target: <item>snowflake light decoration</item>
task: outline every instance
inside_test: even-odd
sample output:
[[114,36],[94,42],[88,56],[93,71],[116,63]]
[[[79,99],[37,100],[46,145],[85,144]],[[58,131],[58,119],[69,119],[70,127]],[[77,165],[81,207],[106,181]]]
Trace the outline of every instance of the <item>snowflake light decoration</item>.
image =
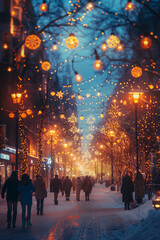
[[89,131],[94,132],[96,129],[97,128],[93,125],[91,125],[88,127]]
[[96,120],[95,119],[93,116],[94,115],[90,115],[87,119],[87,123],[90,124],[94,124]]
[[103,126],[100,131],[100,133],[104,134],[105,136],[106,132],[106,128]]
[[73,141],[78,141],[79,139],[78,135],[76,134],[75,134],[73,139],[75,140]]
[[111,48],[115,49],[116,48],[119,43],[120,45],[120,41],[118,37],[112,33],[108,38],[106,41],[109,48]]
[[131,74],[134,78],[138,78],[141,77],[142,73],[142,68],[141,68],[137,66],[133,67],[131,70]]
[[75,126],[73,126],[68,130],[74,134],[78,132],[78,128]]
[[78,121],[77,117],[74,115],[74,113],[72,113],[72,114],[69,118],[68,116],[68,122],[72,123],[73,124],[77,123]]
[[63,94],[65,94],[61,91],[60,91],[58,92],[57,92],[56,96],[60,99],[64,98],[63,97]]
[[89,140],[92,140],[93,139],[93,135],[91,134],[89,134],[85,137]]

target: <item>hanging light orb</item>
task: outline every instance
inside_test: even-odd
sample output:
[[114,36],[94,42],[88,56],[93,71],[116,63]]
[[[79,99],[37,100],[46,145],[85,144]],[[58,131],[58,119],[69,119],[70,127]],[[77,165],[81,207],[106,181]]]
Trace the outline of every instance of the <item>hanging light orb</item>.
[[82,98],[82,97],[78,92],[78,99],[81,100]]
[[134,5],[131,0],[128,0],[128,2],[125,7],[125,10],[129,10],[130,11],[134,9]]
[[40,109],[38,112],[38,115],[41,115],[42,113],[42,111]]
[[90,2],[86,5],[86,9],[90,11],[90,10],[94,8],[94,3]]
[[152,42],[151,38],[147,37],[143,37],[140,41],[140,44],[143,49],[148,49],[152,46]]
[[9,117],[12,118],[14,118],[15,114],[11,112],[10,114],[9,112]]
[[102,64],[101,60],[97,59],[94,63],[93,66],[96,71],[97,69],[97,71],[102,69],[103,67],[103,62]]
[[55,96],[55,92],[53,91],[51,91],[50,94],[51,96]]
[[100,91],[98,91],[97,95],[99,98],[100,94]]
[[35,50],[35,49],[39,48],[39,47],[41,44],[41,40],[37,35],[33,34],[31,35],[30,35],[26,38],[25,42],[25,46],[31,50]]
[[69,49],[73,49],[77,47],[79,43],[78,39],[77,39],[73,33],[70,33],[69,36],[66,41],[66,45]]
[[42,61],[41,68],[45,71],[46,71],[50,70],[51,66],[50,62],[48,61],[44,61],[43,63]]
[[117,45],[116,50],[119,51],[123,51],[124,47],[122,43],[121,43]]
[[27,115],[31,115],[32,114],[32,110],[28,109],[26,111]]
[[131,69],[131,74],[134,78],[138,78],[141,77],[142,73],[142,68],[136,66]]
[[26,113],[22,113],[21,116],[22,118],[26,118],[27,117]]
[[56,42],[54,42],[52,49],[55,51],[59,50],[58,49]]
[[81,82],[82,80],[82,76],[79,74],[77,73],[79,72],[75,72],[75,79],[77,82]]
[[71,95],[71,99],[73,99],[75,96],[76,95]]
[[80,120],[84,120],[84,116],[82,114],[80,117]]
[[66,116],[62,113],[60,116],[61,119],[64,119],[65,117]]
[[105,118],[104,117],[103,111],[100,115],[101,118]]
[[40,8],[39,6],[40,11],[45,12],[47,12],[48,8],[47,4],[44,2],[40,5]]
[[107,44],[104,42],[101,46],[101,50],[104,51],[108,50],[107,49]]
[[6,43],[3,44],[3,49],[7,50],[8,48],[8,44]]
[[154,87],[154,85],[153,84],[149,84],[148,86],[150,90],[151,88],[151,91]]
[[86,97],[89,98],[90,96],[89,92],[88,94],[87,92]]
[[7,69],[8,72],[11,72],[12,70],[13,69],[9,66]]
[[115,49],[116,48],[119,43],[120,45],[120,41],[119,38],[115,35],[113,34],[115,33],[111,33],[111,34],[106,41],[107,41],[107,45],[110,49],[111,48]]

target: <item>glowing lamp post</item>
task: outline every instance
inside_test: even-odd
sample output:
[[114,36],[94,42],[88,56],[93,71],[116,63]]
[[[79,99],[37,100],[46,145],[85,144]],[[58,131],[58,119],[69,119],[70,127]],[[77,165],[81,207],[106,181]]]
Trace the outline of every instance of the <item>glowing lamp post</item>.
[[16,121],[16,156],[15,167],[15,171],[19,172],[18,171],[18,136],[19,120],[19,105],[21,101],[22,95],[21,93],[12,93],[11,95],[13,103],[16,105],[16,115],[15,113]]
[[111,191],[115,191],[114,179],[113,174],[113,143],[114,131],[112,130],[111,129],[108,133],[110,137],[111,141],[110,139],[111,149],[111,183],[112,183],[111,187]]
[[154,200],[152,200],[152,206],[155,210],[159,210],[160,208],[160,191],[157,191],[156,195],[156,199]]

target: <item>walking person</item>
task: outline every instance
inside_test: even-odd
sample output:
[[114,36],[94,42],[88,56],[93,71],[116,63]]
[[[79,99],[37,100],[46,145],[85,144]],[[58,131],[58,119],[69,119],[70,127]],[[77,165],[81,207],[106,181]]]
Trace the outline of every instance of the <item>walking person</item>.
[[[11,224],[11,220],[14,229],[16,224],[17,208],[18,196],[19,195],[18,188],[19,183],[18,176],[16,171],[13,171],[11,175],[11,177],[6,180],[2,189],[1,197],[4,199],[5,195],[5,192],[8,192],[6,193],[7,209],[7,218],[8,228],[10,228]],[[11,216],[12,214],[12,208],[13,210],[13,217]]]
[[72,187],[72,183],[68,176],[67,175],[63,185],[63,189],[65,193],[66,199],[66,201],[69,201],[71,189]]
[[55,205],[58,205],[58,194],[60,189],[62,192],[62,185],[60,179],[59,179],[57,174],[56,174],[54,179],[51,180],[50,187],[50,192],[54,192],[54,201]]
[[81,177],[77,177],[75,184],[76,196],[76,200],[79,201],[80,201],[80,192],[82,188],[82,182],[80,178]]
[[35,197],[37,201],[37,215],[41,214],[42,216],[43,214],[43,210],[44,198],[48,197],[47,196],[47,191],[45,186],[45,182],[44,182],[42,177],[39,174],[38,176],[37,174],[36,179],[34,183],[35,193]]
[[84,179],[82,187],[85,193],[85,200],[88,201],[90,200],[89,197],[90,194],[92,189],[92,184],[90,179],[87,175]]
[[122,181],[121,191],[122,195],[122,200],[124,203],[124,209],[126,210],[130,210],[130,203],[133,202],[133,195],[134,189],[134,185],[131,178],[128,174],[128,172],[126,169],[126,173],[123,178]]
[[25,222],[26,208],[27,206],[27,227],[31,227],[32,225],[30,221],[31,217],[32,198],[32,193],[35,192],[35,189],[32,183],[31,179],[30,179],[28,174],[23,174],[21,180],[21,181],[18,187],[18,191],[20,192],[21,196],[22,215],[22,228],[25,228]]
[[144,197],[145,191],[145,182],[143,176],[140,172],[139,170],[136,175],[135,182],[134,181],[135,193],[135,199],[137,202],[137,204],[141,204],[142,202],[142,198]]

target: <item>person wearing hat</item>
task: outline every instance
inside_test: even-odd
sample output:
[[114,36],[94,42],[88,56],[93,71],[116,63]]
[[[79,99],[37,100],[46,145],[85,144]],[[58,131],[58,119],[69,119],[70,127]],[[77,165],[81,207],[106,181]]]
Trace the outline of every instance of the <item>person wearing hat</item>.
[[[7,210],[7,218],[8,228],[10,228],[11,224],[11,220],[12,222],[13,228],[15,228],[17,212],[17,205],[19,192],[18,191],[18,187],[19,183],[18,176],[16,171],[13,171],[10,177],[6,180],[2,189],[1,197],[4,199],[5,195],[5,191],[6,192]],[[13,218],[12,215],[12,208],[13,210]]]
[[25,220],[26,206],[27,208],[27,227],[31,227],[32,225],[30,221],[31,217],[31,213],[32,199],[32,193],[35,192],[35,189],[32,183],[31,179],[30,179],[28,174],[23,174],[21,180],[20,184],[18,186],[18,191],[20,192],[21,196],[22,215],[22,228],[25,228]]

